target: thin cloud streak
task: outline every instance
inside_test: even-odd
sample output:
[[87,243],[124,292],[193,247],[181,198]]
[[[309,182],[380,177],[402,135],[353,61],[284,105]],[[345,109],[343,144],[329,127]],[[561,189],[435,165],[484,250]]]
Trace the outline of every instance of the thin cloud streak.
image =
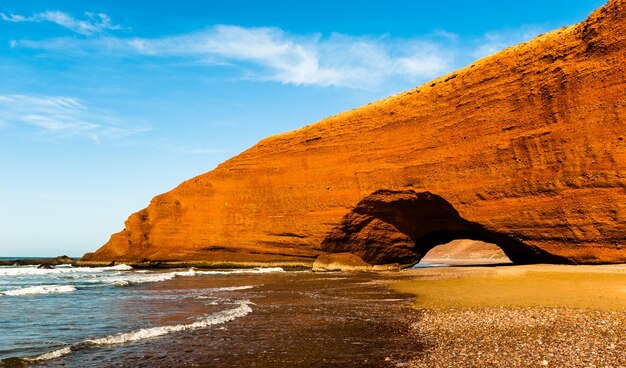
[[103,139],[114,139],[127,137],[145,131],[145,128],[135,128],[123,125],[118,119],[103,112],[94,110],[87,107],[78,99],[72,97],[56,96],[38,96],[14,94],[0,95],[0,125],[6,127],[17,124],[22,125],[26,124],[37,128],[42,132],[57,137],[69,138],[74,137],[85,137],[97,142]]
[[47,11],[28,16],[0,13],[0,18],[5,21],[14,23],[29,22],[33,22],[37,23],[48,22],[53,23],[79,34],[88,36],[108,30],[120,30],[121,26],[113,24],[111,19],[106,13],[100,13],[84,12],[86,19],[80,20],[64,12],[63,11]]
[[335,87],[374,90],[398,83],[420,83],[451,71],[470,59],[485,57],[514,44],[528,40],[542,32],[539,27],[526,25],[519,29],[487,33],[483,37],[463,43],[458,35],[438,29],[428,36],[405,39],[392,37],[356,36],[335,33],[325,36],[318,34],[294,35],[276,27],[244,27],[233,25],[217,25],[204,30],[181,35],[156,38],[120,37],[100,33],[105,30],[121,29],[105,13],[86,13],[87,19],[79,20],[66,13],[58,11],[48,11],[28,17],[20,15],[0,13],[2,19],[9,22],[53,22],[80,34],[91,36],[87,38],[64,37],[39,40],[10,40],[11,48],[20,47],[74,55],[80,57],[102,56],[122,58],[130,57],[159,59],[165,63],[175,59],[211,67],[220,65],[239,69],[245,79],[276,82],[289,85]]
[[283,84],[343,87],[363,89],[376,89],[391,79],[398,78],[414,81],[425,80],[451,70],[455,56],[454,50],[435,41],[426,39],[396,39],[365,36],[358,37],[334,33],[325,38],[318,34],[306,35],[294,35],[273,27],[250,28],[228,25],[218,25],[203,31],[177,36],[158,38],[124,38],[109,36],[86,39],[56,38],[41,41],[23,40],[13,40],[11,46],[82,55],[105,54],[110,57],[123,57],[184,58],[207,66],[222,65],[235,65],[244,69],[248,79],[278,82]]

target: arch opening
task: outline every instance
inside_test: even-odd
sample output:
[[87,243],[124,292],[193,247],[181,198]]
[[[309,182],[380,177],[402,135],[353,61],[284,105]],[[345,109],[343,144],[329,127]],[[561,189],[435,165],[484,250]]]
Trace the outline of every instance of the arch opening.
[[439,245],[434,247],[425,254],[416,267],[441,266],[453,266],[457,265],[461,266],[482,265],[503,265],[512,263],[511,261],[497,244],[487,243],[482,241],[467,239],[457,239],[448,243]]
[[361,200],[354,209],[343,218],[340,224],[331,231],[321,244],[322,250],[330,253],[349,252],[357,255],[372,264],[399,263],[405,265],[416,265],[431,249],[439,245],[446,244],[458,239],[467,239],[497,244],[511,261],[518,264],[533,263],[564,263],[559,258],[527,244],[506,234],[491,230],[480,224],[469,221],[461,217],[457,210],[443,198],[429,192],[379,190]]

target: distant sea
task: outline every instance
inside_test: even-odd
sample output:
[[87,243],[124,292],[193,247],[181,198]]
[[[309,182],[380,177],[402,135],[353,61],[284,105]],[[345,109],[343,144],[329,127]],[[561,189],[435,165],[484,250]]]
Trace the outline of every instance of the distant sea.
[[406,359],[416,349],[415,342],[398,332],[408,330],[411,299],[407,296],[400,296],[375,281],[385,276],[374,274],[287,272],[278,267],[240,270],[204,270],[186,269],[161,271],[135,270],[125,265],[95,268],[64,266],[40,270],[36,266],[0,267],[0,367],[32,365],[76,367],[121,367],[198,366],[204,367],[263,366],[295,366],[354,365],[355,358],[365,366],[387,363],[389,354],[394,354],[395,359]]
[[[56,258],[54,257],[0,257],[0,261],[13,260],[34,260],[49,259]],[[81,258],[82,257],[79,256],[75,257],[69,257],[76,260],[77,260]]]

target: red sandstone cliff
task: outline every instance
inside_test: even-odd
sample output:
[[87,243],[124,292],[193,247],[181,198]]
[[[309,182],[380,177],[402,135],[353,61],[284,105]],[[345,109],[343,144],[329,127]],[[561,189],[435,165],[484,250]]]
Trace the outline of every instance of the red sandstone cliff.
[[94,253],[85,254],[83,261],[200,260],[211,263],[246,262],[311,263],[321,252],[351,251],[371,263],[416,262],[433,246],[461,237],[498,243],[512,260],[583,263],[626,262],[626,0],[612,0],[579,25],[563,28],[501,52],[423,86],[329,118],[299,130],[266,139],[212,171],[185,182],[173,190],[154,198],[149,207],[128,217],[125,229]]

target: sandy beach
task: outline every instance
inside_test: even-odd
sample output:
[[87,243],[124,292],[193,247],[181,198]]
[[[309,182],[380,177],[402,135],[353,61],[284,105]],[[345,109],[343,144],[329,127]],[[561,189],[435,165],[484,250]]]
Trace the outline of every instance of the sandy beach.
[[566,367],[626,367],[626,331],[623,326],[626,321],[626,266],[578,266],[532,265],[533,266],[461,267],[418,269],[402,272],[402,280],[389,284],[394,290],[415,295],[414,306],[421,316],[411,326],[413,335],[424,347],[409,364],[414,367],[518,367],[541,366]]

